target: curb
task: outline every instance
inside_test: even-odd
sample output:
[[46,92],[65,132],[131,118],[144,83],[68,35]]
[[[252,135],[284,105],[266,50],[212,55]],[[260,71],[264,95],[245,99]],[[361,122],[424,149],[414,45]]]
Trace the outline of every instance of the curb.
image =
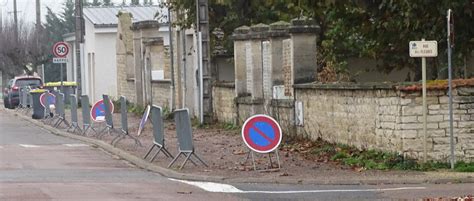
[[320,185],[366,185],[389,184],[436,184],[459,183],[474,183],[474,175],[462,178],[458,177],[454,178],[426,179],[409,179],[402,180],[380,179],[374,179],[342,180],[326,180],[304,179],[266,178],[231,178],[219,176],[212,176],[193,174],[182,173],[153,164],[143,159],[133,155],[121,149],[115,147],[103,141],[78,135],[71,134],[65,131],[43,124],[36,120],[27,117],[27,116],[10,111],[2,107],[0,110],[20,118],[48,131],[53,134],[78,140],[87,143],[95,145],[100,148],[129,162],[140,168],[148,170],[159,174],[165,177],[182,180],[186,180],[210,182],[243,183],[279,184],[297,184]]

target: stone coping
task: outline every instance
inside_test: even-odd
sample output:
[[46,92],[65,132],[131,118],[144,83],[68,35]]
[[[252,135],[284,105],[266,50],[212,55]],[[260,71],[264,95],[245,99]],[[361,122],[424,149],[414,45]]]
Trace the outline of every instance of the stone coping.
[[167,84],[171,83],[171,80],[169,79],[164,79],[162,80],[153,80],[150,82],[155,83],[160,83]]
[[271,102],[271,106],[274,107],[279,107],[290,108],[294,108],[295,104],[295,103],[294,99],[272,99]]
[[[417,82],[391,83],[379,83],[375,82],[361,83],[353,83],[348,82],[344,83],[314,83],[296,84],[292,86],[296,89],[315,89],[338,90],[392,90],[401,91],[407,93],[413,92],[417,92],[422,90],[421,83]],[[464,91],[474,88],[474,84],[471,84],[471,78],[466,80],[459,81],[455,80],[453,82],[453,89],[463,90]],[[446,91],[449,87],[442,85],[434,85],[429,83],[434,81],[428,81],[427,90],[432,91]],[[465,93],[471,93],[470,91]]]
[[264,103],[264,102],[263,98],[253,98],[250,96],[246,96],[248,97],[236,97],[235,99],[236,103],[242,104],[253,105],[260,105]]
[[220,81],[222,82],[215,82],[214,85],[216,87],[231,88],[235,88],[235,83],[233,82],[224,82]]
[[168,26],[168,23],[159,23],[158,21],[154,20],[144,20],[146,21],[142,21],[134,22],[132,25],[132,30],[147,29],[152,28],[156,28]]
[[387,90],[396,89],[394,88],[398,85],[397,84],[385,83],[330,83],[326,84],[318,83],[308,83],[304,84],[296,84],[292,86],[296,89],[315,89],[336,90],[374,90],[380,89]]

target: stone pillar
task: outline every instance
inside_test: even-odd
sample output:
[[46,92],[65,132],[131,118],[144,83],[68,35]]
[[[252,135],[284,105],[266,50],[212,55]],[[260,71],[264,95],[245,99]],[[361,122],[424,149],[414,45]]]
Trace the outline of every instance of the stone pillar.
[[143,91],[142,68],[143,64],[142,51],[142,39],[141,32],[138,30],[134,30],[133,43],[134,60],[135,78],[135,85],[136,99],[136,103],[143,106],[144,104]]
[[[263,59],[262,55],[263,51],[262,46],[262,42],[268,38],[268,34],[269,26],[265,24],[258,24],[251,27],[251,33],[250,31],[251,39],[250,43],[251,45],[251,63],[246,61],[252,65],[250,66],[247,65],[247,68],[251,68],[251,74],[246,74],[251,76],[251,81],[252,81],[251,85],[247,85],[248,92],[250,92],[253,99],[263,98]],[[247,79],[250,80],[248,76]]]
[[293,89],[292,87],[294,82],[293,75],[293,69],[292,48],[292,40],[290,39],[286,39],[282,41],[282,71],[283,75],[284,95],[287,97],[293,97]]
[[235,88],[236,96],[247,96],[247,79],[246,70],[247,72],[246,65],[246,43],[248,38],[248,34],[250,30],[250,28],[246,26],[242,26],[234,30],[232,37],[234,40],[234,56],[235,64],[234,62],[235,78]]
[[145,78],[150,75],[146,72],[144,72],[145,66],[145,56],[144,58],[145,50],[145,44],[149,41],[155,39],[159,37],[159,28],[161,24],[153,20],[143,21],[136,22],[132,24],[133,35],[134,57],[135,76],[135,80],[136,98],[137,104],[144,106],[146,103],[147,96],[146,91],[147,86],[144,84],[148,84]]
[[300,19],[293,19],[290,26],[289,31],[291,37],[292,43],[292,60],[293,78],[295,84],[312,82],[316,80],[317,64],[316,58],[317,48],[317,35],[320,30],[320,28],[313,19],[304,17]]
[[270,38],[271,52],[272,58],[271,56],[272,76],[272,86],[279,85],[283,85],[284,80],[283,71],[283,40],[289,38],[290,36],[288,32],[289,30],[290,23],[282,21],[281,21],[270,24],[270,33],[269,31]]
[[128,79],[134,79],[135,75],[133,63],[133,33],[131,29],[131,25],[132,23],[131,18],[131,14],[127,12],[119,12],[118,17],[118,21],[116,49],[117,71],[117,86],[118,96],[124,95],[127,96],[127,99],[135,103],[135,97],[129,94],[128,87]]

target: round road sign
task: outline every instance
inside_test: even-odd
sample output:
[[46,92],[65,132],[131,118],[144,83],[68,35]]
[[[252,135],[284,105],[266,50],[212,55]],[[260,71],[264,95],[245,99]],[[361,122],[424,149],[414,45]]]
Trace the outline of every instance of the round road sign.
[[259,153],[268,153],[274,151],[278,147],[281,142],[282,137],[282,133],[281,128],[277,122],[272,117],[265,115],[255,115],[246,120],[242,128],[242,137],[246,145],[252,150]]
[[[91,112],[91,118],[96,122],[104,122],[105,120],[105,106],[103,102],[103,98],[95,103],[91,109],[90,114]],[[114,106],[113,103],[109,100],[109,109],[110,107],[112,114],[114,110]]]
[[54,44],[53,49],[53,54],[57,57],[61,57],[59,58],[66,57],[69,52],[69,48],[67,44],[64,42],[58,42]]
[[48,102],[50,106],[55,104],[55,99],[56,99],[54,94],[48,92],[44,92],[46,93],[41,94],[40,99],[40,104],[44,107],[46,107],[47,103],[46,102],[46,95],[44,94],[49,93],[48,100],[49,98]]

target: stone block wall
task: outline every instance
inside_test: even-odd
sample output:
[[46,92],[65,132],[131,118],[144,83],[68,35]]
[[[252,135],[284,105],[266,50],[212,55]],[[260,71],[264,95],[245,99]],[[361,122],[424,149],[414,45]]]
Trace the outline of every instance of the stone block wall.
[[268,111],[268,114],[274,118],[280,125],[281,128],[284,135],[289,136],[289,135],[294,136],[296,135],[295,116],[295,112],[294,107],[295,109],[294,101],[290,100],[272,100],[270,104],[270,111]]
[[[335,85],[323,84],[304,84],[294,85],[295,93],[294,99],[284,100],[271,100],[269,108],[265,109],[263,99],[253,99],[249,96],[234,98],[235,92],[233,86],[214,86],[214,112],[217,120],[221,122],[235,122],[241,126],[248,117],[257,114],[268,114],[274,118],[280,123],[284,135],[296,136],[314,140],[319,138],[334,143],[340,143],[354,146],[360,149],[372,149],[399,153],[411,158],[424,159],[422,100],[420,91],[406,91],[398,89],[395,85],[366,83],[367,84],[341,84]],[[427,99],[428,106],[427,125],[427,159],[448,162],[450,151],[448,96],[446,90],[428,90]],[[474,87],[459,87],[455,89],[453,97],[455,154],[457,160],[474,161]],[[301,101],[303,105],[303,125],[297,126],[295,122],[295,101]]]
[[135,103],[136,101],[135,83],[134,79],[127,79],[127,84],[126,82],[125,86],[122,86],[122,93],[118,95],[122,95],[126,97],[129,102]]
[[[448,102],[449,100],[445,90],[429,90],[427,96],[428,113],[427,118],[427,139],[426,143],[427,147],[427,157],[430,158],[444,161],[448,160],[450,156],[449,108]],[[474,88],[461,87],[455,90],[453,96],[453,128],[456,158],[460,158],[469,161],[474,161]],[[420,92],[401,92],[401,99],[400,104],[401,110],[397,129],[403,142],[402,147],[403,153],[411,157],[418,158],[424,157],[423,152],[424,149],[423,144],[424,134],[423,129],[422,100]]]
[[389,96],[395,96],[395,93],[390,93],[383,89],[377,90],[365,90],[362,88],[354,90],[344,88],[328,90],[315,85],[303,85],[295,91],[296,99],[302,101],[303,105],[304,123],[303,127],[298,127],[298,133],[304,137],[314,140],[321,138],[329,142],[340,143],[355,146],[362,149],[371,148],[377,148],[377,142],[381,141],[385,142],[387,138],[376,140],[382,137],[376,135],[385,133],[389,135],[387,130],[394,129],[394,124],[388,120],[395,119],[393,115],[396,108],[392,108],[379,103],[378,94],[383,94]]
[[235,93],[235,87],[234,83],[216,83],[213,88],[213,109],[215,119],[219,122],[236,124],[236,114]]
[[170,90],[171,82],[169,81],[152,81],[152,94],[153,92],[152,102],[153,104],[159,106],[163,108],[170,108],[170,94],[171,88]]
[[[420,91],[400,91],[389,85],[322,85],[306,84],[295,86],[295,99],[303,102],[304,120],[304,125],[297,128],[297,134],[314,140],[320,138],[329,142],[347,144],[363,149],[372,149],[396,152],[412,158],[424,159],[422,100]],[[448,161],[450,152],[449,145],[449,123],[448,98],[445,90],[429,90],[427,97],[428,108],[427,123],[427,160]],[[457,88],[454,93],[454,122],[455,152],[457,160],[474,161],[474,88]]]

